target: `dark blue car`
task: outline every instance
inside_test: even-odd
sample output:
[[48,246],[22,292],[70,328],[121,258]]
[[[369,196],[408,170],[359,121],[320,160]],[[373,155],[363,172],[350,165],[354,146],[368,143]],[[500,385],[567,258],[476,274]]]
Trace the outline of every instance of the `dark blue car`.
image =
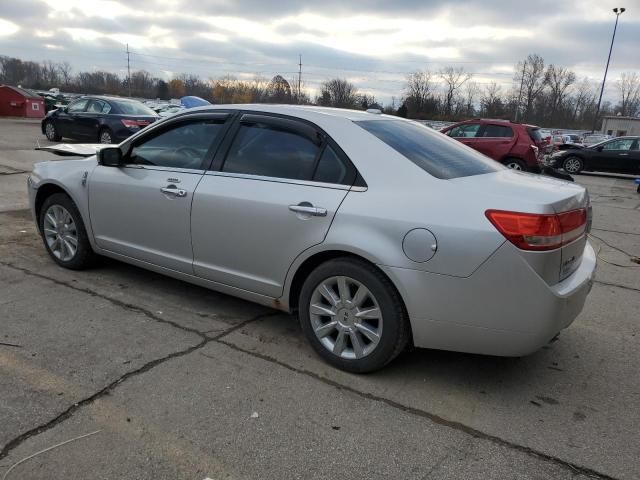
[[50,141],[59,141],[64,137],[94,143],[119,143],[142,128],[159,119],[158,115],[152,110],[137,100],[102,96],[84,96],[72,102],[67,106],[49,112],[43,120],[41,125],[42,131]]

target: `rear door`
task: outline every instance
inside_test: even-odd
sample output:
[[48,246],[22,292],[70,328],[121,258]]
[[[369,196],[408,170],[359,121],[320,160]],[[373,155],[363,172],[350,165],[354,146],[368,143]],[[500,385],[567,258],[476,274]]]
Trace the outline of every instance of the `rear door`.
[[238,121],[224,151],[216,158],[213,169],[205,174],[194,196],[191,227],[194,253],[194,271],[196,275],[220,283],[275,298],[281,296],[286,273],[296,257],[304,251],[324,240],[334,216],[355,178],[355,169],[336,145],[322,135],[311,125],[298,120],[259,114],[244,114]]
[[507,156],[511,152],[515,139],[513,130],[510,126],[497,124],[483,124],[473,140],[473,147],[480,152],[495,160],[501,160]]

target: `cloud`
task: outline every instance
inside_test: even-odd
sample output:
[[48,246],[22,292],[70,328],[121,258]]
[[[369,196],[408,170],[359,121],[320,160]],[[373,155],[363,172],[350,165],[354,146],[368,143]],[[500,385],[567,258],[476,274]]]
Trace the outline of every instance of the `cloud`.
[[[267,1],[263,0],[147,0],[141,5],[122,0],[22,0],[5,4],[0,12],[0,53],[31,60],[69,61],[76,70],[96,68],[120,72],[126,67],[125,43],[130,44],[132,66],[164,78],[173,73],[194,73],[206,78],[228,75],[243,77],[257,75],[268,78],[280,72],[285,78],[295,78],[298,67],[298,54],[302,54],[303,80],[307,86],[316,87],[325,79],[336,76],[352,79],[360,89],[376,94],[384,101],[401,96],[407,74],[418,69],[428,69],[435,72],[447,65],[461,66],[473,73],[477,82],[484,84],[495,81],[507,88],[511,86],[514,65],[529,53],[540,53],[547,62],[571,68],[579,75],[599,81],[606,60],[614,18],[613,13],[599,0],[541,0],[514,4],[513,0],[431,0],[364,0],[360,1],[328,0],[313,3],[294,0]],[[640,21],[637,12],[628,11],[621,17],[610,72],[613,79],[623,71],[640,69],[640,61],[636,54]]]

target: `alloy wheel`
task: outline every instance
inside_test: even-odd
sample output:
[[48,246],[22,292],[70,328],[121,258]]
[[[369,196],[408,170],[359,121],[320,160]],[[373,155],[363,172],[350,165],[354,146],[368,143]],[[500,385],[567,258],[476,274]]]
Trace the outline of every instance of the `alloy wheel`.
[[565,161],[563,168],[569,173],[573,173],[574,174],[578,172],[581,168],[581,164],[580,160],[574,157],[571,157]]
[[381,339],[383,324],[382,312],[376,299],[369,289],[361,283],[347,276],[334,276],[324,280],[314,289],[311,299],[309,310],[312,329],[322,345],[336,356],[346,359],[359,359],[365,357],[375,350]]
[[54,126],[51,122],[47,122],[45,128],[45,134],[48,140],[53,141],[56,135]]
[[78,246],[78,232],[72,216],[63,206],[55,204],[50,206],[45,214],[43,227],[45,239],[49,248],[55,257],[62,261],[67,262],[73,259],[76,254]]
[[100,143],[103,144],[111,144],[112,142],[112,137],[109,131],[103,131],[100,135]]
[[506,164],[507,167],[516,170],[521,171],[523,170],[520,164],[516,162],[510,162]]

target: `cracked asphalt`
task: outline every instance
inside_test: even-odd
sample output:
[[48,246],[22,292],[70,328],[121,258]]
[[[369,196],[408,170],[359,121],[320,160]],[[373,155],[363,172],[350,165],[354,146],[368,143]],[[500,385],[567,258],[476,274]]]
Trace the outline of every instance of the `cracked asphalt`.
[[51,155],[33,151],[36,139],[46,144],[37,123],[0,119],[0,479],[15,463],[45,449],[94,431],[99,433],[50,449],[14,467],[6,479],[168,479],[399,478],[638,479],[640,473],[640,270],[629,258],[640,255],[640,199],[630,179],[581,174],[575,180],[588,187],[594,204],[593,243],[600,254],[596,283],[580,318],[554,342],[529,357],[509,359],[424,350],[408,352],[383,371],[362,377],[334,370],[318,359],[305,341],[295,319],[281,313],[110,260],[87,272],[61,270],[47,257],[27,208],[25,180],[33,164]]

